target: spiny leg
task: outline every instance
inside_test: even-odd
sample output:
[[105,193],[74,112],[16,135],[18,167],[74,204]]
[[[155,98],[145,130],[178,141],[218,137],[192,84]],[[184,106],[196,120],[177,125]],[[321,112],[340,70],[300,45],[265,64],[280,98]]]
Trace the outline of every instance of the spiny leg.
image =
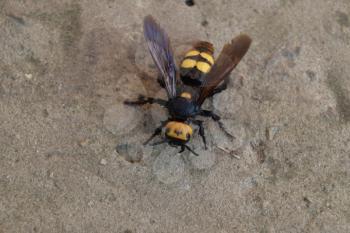
[[143,105],[148,103],[151,104],[156,103],[162,106],[166,107],[167,103],[167,101],[166,100],[151,98],[153,97],[146,97],[142,95],[140,95],[136,101],[132,101],[128,100],[124,101],[124,104],[129,105]]
[[183,153],[185,149],[185,145],[181,145],[181,150],[177,153]]
[[205,133],[203,125],[203,121],[199,120],[193,120],[193,123],[199,126],[199,134],[202,138],[205,148],[206,151],[207,149],[207,145],[206,140]]
[[220,116],[216,114],[211,111],[205,110],[201,110],[200,114],[199,115],[206,117],[210,117],[215,121],[217,122],[220,128],[224,131],[227,136],[234,139],[235,137],[227,131],[224,125],[221,121],[221,117]]
[[142,144],[146,145],[156,136],[161,134],[162,130],[162,129],[164,126],[168,121],[162,121],[160,126],[156,128],[154,132],[149,139],[145,142]]
[[178,152],[180,153],[184,152],[185,149],[189,150],[190,152],[197,156],[199,156],[199,154],[198,154],[194,151],[188,146],[184,144],[181,145],[181,150]]
[[143,143],[143,145],[147,145],[154,137],[161,134],[162,128],[163,127],[159,127],[157,128],[156,128],[154,132],[148,140]]
[[199,154],[198,154],[189,147],[190,146],[184,145],[184,147],[192,153],[197,156],[199,156]]

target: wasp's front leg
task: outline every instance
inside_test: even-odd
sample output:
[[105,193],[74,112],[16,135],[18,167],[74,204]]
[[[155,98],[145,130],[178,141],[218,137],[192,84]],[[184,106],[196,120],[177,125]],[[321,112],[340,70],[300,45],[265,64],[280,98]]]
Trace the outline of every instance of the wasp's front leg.
[[125,100],[124,103],[124,104],[129,105],[138,105],[153,104],[155,103],[160,105],[164,107],[168,106],[167,105],[167,101],[165,100],[150,97],[146,97],[142,95],[140,95],[136,101]]

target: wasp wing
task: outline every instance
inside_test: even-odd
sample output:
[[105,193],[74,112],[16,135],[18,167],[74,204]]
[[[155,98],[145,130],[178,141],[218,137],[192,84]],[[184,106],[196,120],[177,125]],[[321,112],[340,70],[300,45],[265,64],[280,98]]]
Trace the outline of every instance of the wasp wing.
[[149,50],[154,61],[161,75],[167,91],[168,97],[172,98],[176,96],[176,66],[174,60],[173,53],[170,45],[170,41],[168,36],[165,32],[154,19],[151,15],[145,17],[144,22],[144,35],[148,45]]
[[215,62],[209,73],[205,76],[202,84],[200,89],[200,93],[197,102],[201,105],[207,97],[211,95],[216,87],[227,77],[228,77],[231,72],[237,65],[249,49],[251,42],[251,38],[248,36],[243,34],[236,37],[229,43],[224,46],[219,56]]

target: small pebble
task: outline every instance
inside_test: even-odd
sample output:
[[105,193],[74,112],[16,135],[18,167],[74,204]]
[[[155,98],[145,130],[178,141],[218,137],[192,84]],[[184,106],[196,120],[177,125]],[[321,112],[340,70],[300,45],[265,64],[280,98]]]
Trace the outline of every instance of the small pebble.
[[26,74],[25,73],[25,77],[30,80],[30,78],[31,80],[33,76],[31,75],[33,74],[28,74],[30,73]]
[[89,207],[91,207],[95,204],[94,203],[93,201],[89,201],[88,204]]
[[187,6],[191,6],[195,5],[195,4],[194,0],[186,0],[185,2]]
[[316,79],[316,75],[314,71],[310,70],[307,70],[306,73],[310,81],[314,81]]
[[189,177],[184,177],[184,179],[180,181],[178,185],[179,185],[179,189],[188,191],[189,190],[191,189],[191,183],[188,178]]
[[275,126],[271,126],[273,127],[268,127],[266,130],[266,137],[268,140],[272,140],[276,137],[275,136],[279,130],[279,128]]
[[201,23],[201,25],[205,27],[206,26],[208,25],[208,21],[207,20],[203,20]]
[[47,109],[44,109],[42,113],[44,117],[48,117],[49,115],[49,113]]
[[240,185],[239,186],[241,190],[239,191],[244,192],[245,192],[250,190],[254,188],[258,185],[257,181],[255,177],[247,177],[245,178],[240,181]]
[[78,144],[80,147],[84,147],[88,145],[89,140],[88,139],[84,139],[80,141],[79,140]]
[[107,166],[107,160],[105,159],[101,159],[100,162],[100,164],[105,166],[106,164]]

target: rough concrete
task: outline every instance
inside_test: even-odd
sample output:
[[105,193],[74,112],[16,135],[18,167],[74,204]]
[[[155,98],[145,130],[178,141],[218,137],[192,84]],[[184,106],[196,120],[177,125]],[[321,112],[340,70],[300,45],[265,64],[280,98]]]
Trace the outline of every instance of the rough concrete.
[[[87,0],[41,1],[1,0],[0,8],[0,232],[116,232],[120,233],[157,232],[350,232],[350,78],[350,2],[346,0],[241,0],[195,1],[195,5],[189,8],[184,1],[159,0],[155,1]],[[178,60],[191,42],[197,39],[211,40],[216,46],[216,55],[224,43],[241,32],[247,33],[254,39],[251,49],[232,75],[233,82],[228,90],[206,103],[206,107],[213,109],[222,115],[226,126],[237,139],[229,140],[210,119],[205,122],[210,147],[208,151],[203,150],[199,137],[195,136],[191,144],[202,156],[197,158],[187,152],[179,156],[170,146],[146,147],[140,145],[167,114],[156,106],[134,109],[120,104],[127,98],[135,98],[140,93],[165,96],[156,83],[156,72],[142,38],[142,19],[147,14],[153,14],[168,31]],[[217,147],[232,151],[231,155]]]

